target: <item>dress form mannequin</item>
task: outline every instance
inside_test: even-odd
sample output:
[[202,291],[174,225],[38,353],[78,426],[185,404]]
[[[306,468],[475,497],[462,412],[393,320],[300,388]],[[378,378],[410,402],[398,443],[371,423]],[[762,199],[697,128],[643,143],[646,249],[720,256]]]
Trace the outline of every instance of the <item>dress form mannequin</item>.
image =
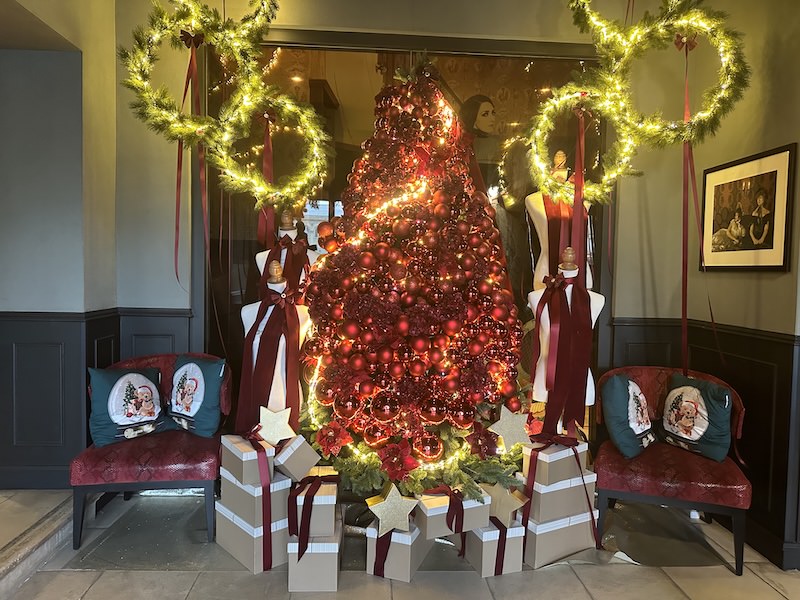
[[[281,213],[281,220],[278,233],[279,241],[283,236],[287,236],[295,242],[297,237],[297,231],[291,211],[286,210]],[[266,250],[256,254],[255,259],[260,273],[263,274],[270,251]],[[310,267],[319,258],[320,254],[307,248],[306,253]],[[285,266],[287,249],[281,251],[280,265]],[[305,278],[305,270],[300,275],[301,283]]]
[[[292,385],[296,386],[302,399],[299,376],[295,382],[287,381],[287,337],[282,333],[277,341],[277,351],[274,366],[274,370],[268,395],[266,390],[253,389],[252,396],[258,406],[263,405],[274,411],[281,410],[287,406],[287,386]],[[243,380],[247,376],[255,379],[254,371],[265,367],[258,363],[259,351],[263,335],[274,310],[283,310],[274,305],[269,306],[260,321],[256,323],[263,300],[243,306],[241,316],[246,334],[245,343],[252,336],[251,357],[250,364],[243,364]],[[278,261],[272,261],[269,266],[268,277],[265,283],[267,289],[279,294],[295,292],[297,290],[287,290],[287,281],[283,276],[283,269]],[[307,306],[293,304],[299,323],[299,342],[297,353],[302,345],[310,323]],[[243,417],[241,425],[237,414],[237,431],[258,423],[258,418],[253,406],[241,407],[252,414],[248,418]],[[245,359],[249,353],[245,348]],[[244,372],[247,368],[251,369],[249,373]],[[300,415],[293,415],[294,419]],[[264,277],[262,271],[262,282]]]
[[[548,359],[550,351],[550,337],[551,327],[549,308],[545,306],[540,316],[538,327],[539,333],[540,351],[535,370],[533,384],[533,402],[548,402],[548,391],[546,385],[546,372]],[[578,267],[574,262],[574,251],[568,247],[562,255],[565,261],[559,264],[558,271],[566,280],[578,276]],[[588,291],[589,297],[591,321],[592,329],[595,326],[597,319],[605,304],[605,297],[593,291]],[[590,406],[595,403],[595,385],[591,370],[588,371],[586,385],[585,405]],[[530,308],[535,314],[540,301],[545,293],[546,288],[532,291],[528,297]],[[568,283],[565,288],[567,303],[571,309],[574,284]],[[564,369],[564,364],[558,366]],[[568,364],[565,370],[569,370]]]
[[[543,281],[545,276],[555,273],[550,263],[555,263],[558,254],[551,254],[551,242],[553,242],[552,247],[557,248],[561,246],[558,242],[568,245],[570,240],[551,240],[550,230],[559,231],[558,224],[553,222],[552,212],[561,213],[557,218],[562,220],[571,221],[572,208],[562,203],[554,204],[540,192],[536,192],[527,196],[525,200],[526,210],[533,224],[541,245],[541,252],[534,265],[533,286],[534,290],[544,289],[545,285]],[[592,273],[587,259],[585,269],[587,289],[591,289],[593,285]],[[584,201],[584,205],[588,211],[590,204]],[[545,207],[545,201],[551,204]],[[552,213],[548,219],[548,212]]]
[[549,173],[559,182],[565,182],[569,179],[570,181],[574,178],[570,177],[569,170],[567,166],[567,154],[562,150],[557,150],[553,158],[553,167]]

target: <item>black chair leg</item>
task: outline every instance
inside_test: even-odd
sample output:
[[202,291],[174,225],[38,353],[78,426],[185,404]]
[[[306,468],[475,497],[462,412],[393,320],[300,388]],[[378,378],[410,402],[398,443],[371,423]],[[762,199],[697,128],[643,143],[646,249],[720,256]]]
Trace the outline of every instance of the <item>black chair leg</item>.
[[746,511],[742,510],[737,510],[733,515],[732,519],[733,523],[733,533],[735,554],[736,574],[740,576],[743,574],[743,557],[746,532]]
[[605,515],[610,504],[613,500],[609,499],[607,492],[598,489],[597,503],[598,509],[597,530],[596,549],[602,549],[602,540],[604,528]]
[[73,549],[77,550],[80,547],[82,534],[82,527],[84,518],[85,502],[86,493],[82,488],[76,487],[73,490]]
[[214,541],[215,537],[215,481],[210,481],[205,483],[204,489],[205,491],[205,505],[207,525],[207,538],[209,543]]

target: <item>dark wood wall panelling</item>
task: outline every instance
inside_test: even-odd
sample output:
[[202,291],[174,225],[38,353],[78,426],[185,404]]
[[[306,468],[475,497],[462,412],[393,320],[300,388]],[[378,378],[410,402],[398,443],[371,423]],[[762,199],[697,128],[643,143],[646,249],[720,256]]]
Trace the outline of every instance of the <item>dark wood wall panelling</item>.
[[[748,514],[747,542],[769,559],[786,569],[800,568],[800,524],[797,519],[800,508],[800,418],[798,414],[798,368],[800,364],[800,337],[722,325],[712,327],[710,323],[694,321],[689,323],[689,368],[717,375],[739,391],[746,408],[743,435],[738,448],[746,465],[744,469],[753,486],[753,502]],[[603,369],[632,364],[675,366],[680,364],[681,331],[679,319],[614,319],[613,365],[602,365]]]
[[36,313],[0,312],[0,414],[9,416],[0,423],[0,489],[20,488],[39,489],[68,487],[68,467],[70,459],[91,442],[88,429],[89,401],[87,391],[88,367],[103,368],[123,358],[154,353],[188,351],[191,310],[115,309],[85,313]]

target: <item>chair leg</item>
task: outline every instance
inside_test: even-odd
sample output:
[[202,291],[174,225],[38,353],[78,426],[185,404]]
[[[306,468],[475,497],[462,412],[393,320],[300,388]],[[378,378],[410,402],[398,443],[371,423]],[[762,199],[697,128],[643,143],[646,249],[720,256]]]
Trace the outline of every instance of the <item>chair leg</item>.
[[743,574],[743,557],[746,532],[746,511],[742,510],[738,510],[733,515],[733,533],[735,554],[736,574],[740,576]]
[[86,492],[81,487],[73,487],[73,549],[77,550],[80,547],[82,534],[82,528],[84,517]]
[[604,522],[606,513],[609,505],[613,500],[609,499],[607,491],[598,490],[597,503],[598,509],[597,530],[596,549],[602,549],[602,540],[604,528]]
[[124,501],[128,501],[132,498],[133,494],[133,492],[131,491],[124,491],[123,494],[123,499]]
[[205,495],[205,503],[207,526],[207,538],[209,543],[214,541],[215,537],[215,481],[207,481],[204,487]]

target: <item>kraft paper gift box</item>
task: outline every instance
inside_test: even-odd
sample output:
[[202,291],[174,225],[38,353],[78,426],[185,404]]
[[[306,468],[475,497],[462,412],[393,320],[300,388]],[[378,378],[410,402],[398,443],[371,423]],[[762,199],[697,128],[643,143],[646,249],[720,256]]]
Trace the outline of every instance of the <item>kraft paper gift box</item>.
[[338,588],[338,577],[340,562],[340,553],[342,538],[342,521],[338,517],[335,522],[334,535],[310,538],[308,546],[302,557],[298,559],[298,550],[299,542],[297,536],[290,536],[288,544],[288,592],[335,592]]
[[289,477],[294,481],[298,481],[308,474],[310,469],[316,465],[321,458],[301,434],[288,441],[275,457],[274,463],[277,470]]
[[[263,525],[262,511],[263,489],[261,485],[248,485],[240,482],[223,466],[220,470],[221,480],[221,497],[225,507],[251,527],[259,527]],[[270,483],[270,498],[271,522],[282,521],[288,517],[287,508],[291,479],[278,472]]]
[[[433,547],[436,541],[425,539],[420,530],[412,521],[409,532],[405,532],[394,530],[391,535],[391,541],[384,566],[384,578],[406,582],[410,582],[420,565]],[[366,568],[368,574],[375,575],[375,562],[378,532],[378,523],[376,519],[366,530],[367,542]]]
[[[586,465],[588,446],[586,442],[580,442],[577,447],[581,467],[578,467],[572,448],[567,447],[556,444],[539,451],[535,477],[535,481],[544,485],[549,485],[567,479],[572,479],[580,476],[581,472],[586,471]],[[533,447],[523,445],[523,474],[527,479],[530,463],[531,452],[542,446],[541,444],[534,444]]]
[[[221,503],[216,502],[216,542],[254,574],[263,572],[263,545],[264,527],[255,528],[247,524]],[[289,540],[287,519],[271,523],[271,540],[272,568],[284,564],[288,561],[287,546]]]
[[[494,524],[490,523],[489,525],[470,531],[465,538],[466,547],[465,558],[482,577],[495,576],[495,567],[499,547],[500,531]],[[515,521],[507,528],[505,548],[501,574],[515,573],[522,571],[524,528],[519,521]],[[452,536],[457,547],[461,546],[459,536]]]
[[[527,525],[528,535],[524,557],[524,563],[534,568],[538,568],[587,548],[595,548],[595,543],[592,530],[592,522],[590,514],[586,511],[582,514],[559,520],[541,523],[530,520]],[[595,509],[593,513],[596,522],[598,513]]]
[[[222,435],[221,440],[222,451],[221,458],[221,466],[228,470],[240,483],[251,485],[260,485],[261,483],[257,460],[257,452],[249,441],[237,435]],[[275,448],[266,442],[262,441],[258,442],[266,451],[270,476],[271,480],[274,475],[273,461],[275,456]]]
[[[534,483],[529,519],[541,523],[552,521],[588,512],[590,503],[594,507],[594,495],[597,478],[597,474],[587,470],[583,475],[583,480],[580,476],[570,479],[564,480],[548,485]],[[521,473],[517,473],[517,478],[524,487],[525,478]],[[587,485],[584,490],[584,480]],[[589,500],[587,502],[587,491]]]
[[[322,483],[312,500],[312,509],[309,530],[309,536],[313,537],[322,536],[330,536],[334,534],[338,488],[338,483]],[[305,476],[323,477],[338,474],[333,467],[313,467]],[[308,485],[297,497],[297,524],[301,527],[302,512],[308,490]]]
[[[447,526],[446,517],[448,510],[450,499],[448,495],[443,494],[431,495],[423,494],[417,496],[419,503],[414,510],[414,520],[425,538],[429,540],[438,537],[447,536],[453,533],[460,533],[460,531],[453,531]],[[462,531],[466,532],[477,528],[486,526],[489,522],[489,516],[491,497],[483,491],[482,500],[463,500],[464,515]]]

